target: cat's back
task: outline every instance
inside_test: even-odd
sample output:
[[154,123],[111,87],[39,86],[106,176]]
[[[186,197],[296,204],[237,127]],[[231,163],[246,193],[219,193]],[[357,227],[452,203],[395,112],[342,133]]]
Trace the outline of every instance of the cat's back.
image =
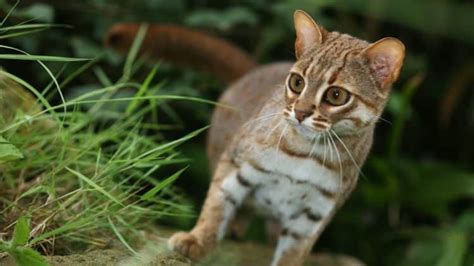
[[233,108],[228,108],[221,106],[216,107],[212,118],[211,127],[208,137],[208,154],[210,161],[211,168],[213,169],[222,153],[230,142],[232,138],[239,128],[250,119],[260,109],[276,90],[281,90],[283,95],[283,88],[285,80],[293,63],[291,62],[281,62],[262,66],[254,69],[230,85],[219,99],[219,103]]
[[[212,124],[208,137],[208,153],[212,170],[236,131],[256,112],[275,91],[280,88],[283,96],[284,91],[282,87],[293,62],[283,62],[260,66],[251,57],[248,53],[236,46],[222,39],[206,33],[174,25],[150,24],[141,46],[141,53],[146,55],[153,59],[158,59],[209,73],[226,84],[230,84],[219,99],[220,104],[231,106],[234,108],[217,107],[213,113]],[[140,28],[140,24],[132,23],[115,24],[107,33],[103,43],[115,50],[124,54],[128,52],[134,42]],[[282,85],[277,89],[276,84]]]

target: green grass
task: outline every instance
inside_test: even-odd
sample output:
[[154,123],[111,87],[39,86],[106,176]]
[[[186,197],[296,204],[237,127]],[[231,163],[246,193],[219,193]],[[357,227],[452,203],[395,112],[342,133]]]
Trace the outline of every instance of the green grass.
[[[34,249],[44,254],[68,254],[91,248],[103,248],[111,245],[110,236],[114,235],[117,243],[122,243],[132,254],[143,242],[143,231],[165,217],[193,216],[193,211],[172,184],[185,171],[187,160],[181,156],[177,149],[179,145],[199,134],[208,128],[199,129],[173,141],[165,140],[160,133],[150,128],[159,128],[159,122],[153,120],[161,104],[170,99],[198,101],[208,103],[213,102],[189,97],[156,94],[160,86],[152,83],[157,68],[153,70],[142,84],[131,80],[137,53],[144,33],[142,29],[126,61],[123,74],[117,81],[94,91],[66,100],[61,94],[62,86],[74,77],[63,77],[61,81],[52,73],[43,61],[52,61],[66,63],[80,63],[81,59],[51,56],[39,56],[26,54],[0,54],[0,59],[37,61],[49,74],[56,85],[56,95],[60,95],[61,103],[54,105],[45,96],[51,86],[46,86],[44,90],[37,89],[22,78],[0,70],[0,103],[5,107],[0,113],[0,234],[0,252],[8,252],[21,265],[26,265],[46,263]],[[125,97],[117,96],[124,87],[137,89],[135,96]],[[87,62],[77,67],[76,76],[89,69],[93,64]],[[0,35],[27,27],[20,25],[17,29],[10,27],[5,30],[0,29]],[[126,108],[116,107],[117,102],[126,104]],[[170,175],[169,171],[177,171]]]
[[[193,138],[199,131],[182,139],[179,129],[190,131],[208,124],[211,102],[199,98],[216,99],[223,87],[210,77],[160,63],[155,67],[138,58],[136,49],[123,60],[104,48],[101,41],[106,31],[113,23],[127,21],[148,21],[172,23],[198,28],[226,38],[249,51],[260,63],[293,59],[293,33],[292,10],[301,8],[313,15],[318,23],[330,30],[336,30],[372,41],[388,36],[400,38],[407,46],[407,56],[400,79],[395,85],[384,118],[392,122],[377,125],[374,148],[362,170],[364,174],[352,196],[324,232],[314,250],[352,255],[371,265],[474,265],[474,173],[473,169],[474,99],[469,87],[473,67],[472,48],[474,34],[471,15],[474,6],[468,1],[375,1],[370,0],[332,1],[292,0],[273,1],[267,0],[234,2],[181,0],[170,2],[157,1],[85,0],[77,5],[84,13],[56,1],[43,4],[26,4],[12,11],[13,1],[0,0],[0,12],[10,17],[0,22],[1,62],[11,73],[1,72],[8,81],[1,84],[2,88],[22,88],[29,91],[28,97],[18,94],[9,101],[1,100],[0,141],[0,206],[4,212],[0,213],[0,249],[28,262],[35,254],[29,246],[43,253],[69,253],[86,248],[104,247],[110,238],[132,254],[138,247],[139,230],[158,221],[171,219],[176,228],[192,221],[190,204],[198,205],[208,186],[203,138]],[[264,241],[263,228],[253,227],[249,238]],[[176,179],[186,192],[186,200],[173,184]],[[93,58],[88,61],[74,61],[78,58]],[[24,232],[28,232],[28,241],[24,243]],[[75,26],[70,31],[64,23]]]

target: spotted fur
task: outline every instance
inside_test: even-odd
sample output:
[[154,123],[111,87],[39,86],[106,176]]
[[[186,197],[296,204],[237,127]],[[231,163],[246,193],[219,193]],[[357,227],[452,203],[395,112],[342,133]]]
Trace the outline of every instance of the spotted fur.
[[[280,226],[278,241],[271,265],[301,265],[314,244],[337,210],[342,205],[356,185],[360,170],[370,150],[375,125],[388,99],[391,84],[396,81],[403,61],[404,48],[400,41],[393,38],[386,38],[372,44],[348,35],[336,32],[329,32],[320,27],[303,11],[295,11],[295,26],[297,37],[295,48],[297,59],[296,63],[280,63],[256,68],[232,84],[220,99],[221,103],[234,106],[238,111],[218,107],[214,114],[208,149],[214,174],[201,214],[194,228],[189,232],[179,232],[169,239],[169,247],[193,259],[198,259],[210,252],[225,234],[238,209],[244,204],[249,204],[278,222]],[[328,104],[327,90],[334,86],[345,89],[350,97],[340,106]],[[304,87],[299,94],[288,87],[291,74],[299,75],[304,82]]]

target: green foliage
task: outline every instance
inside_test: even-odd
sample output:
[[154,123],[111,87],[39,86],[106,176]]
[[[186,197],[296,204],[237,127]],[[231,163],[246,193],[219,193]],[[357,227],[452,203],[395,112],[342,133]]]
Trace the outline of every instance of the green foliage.
[[27,246],[28,239],[30,234],[30,230],[29,223],[25,217],[21,216],[17,221],[14,230],[12,238],[8,243],[0,239],[0,251],[6,252],[14,258],[16,262],[19,266],[45,266],[49,265],[45,258],[33,249]]
[[197,10],[188,16],[184,22],[189,26],[198,27],[215,28],[221,31],[227,31],[236,26],[241,25],[255,26],[258,22],[258,18],[254,12],[250,8],[235,6],[237,7],[230,7],[223,11],[221,10]]
[[7,252],[15,259],[16,263],[20,266],[45,266],[49,265],[45,258],[41,256],[38,252],[30,248],[21,247],[17,247]]
[[[55,56],[32,55],[10,46],[1,46],[20,54],[0,54],[0,59],[33,61],[40,65],[53,80],[41,90],[18,76],[0,69],[0,104],[8,108],[0,110],[1,134],[5,137],[0,137],[0,185],[0,231],[11,238],[10,242],[0,241],[0,250],[11,255],[19,265],[47,265],[46,260],[35,250],[40,248],[41,252],[77,252],[93,247],[102,248],[112,244],[108,232],[113,233],[122,244],[134,254],[134,248],[144,243],[142,230],[153,225],[156,221],[192,215],[192,211],[179,191],[170,186],[186,168],[182,164],[188,161],[177,152],[178,146],[202,133],[206,127],[170,141],[165,139],[158,130],[160,126],[156,112],[168,99],[213,103],[209,101],[190,97],[157,93],[161,85],[152,83],[158,68],[151,71],[143,83],[137,82],[132,79],[139,66],[136,57],[145,33],[143,29],[139,34],[134,46],[126,60],[121,76],[114,82],[97,66],[97,79],[104,84],[96,86],[94,90],[74,96],[62,94],[63,86],[101,60],[96,59],[84,63],[83,59]],[[71,75],[60,79],[43,61],[59,64],[77,64]],[[120,95],[124,88],[136,90],[135,94]],[[22,216],[25,212],[31,219],[31,224]],[[176,168],[180,170],[174,174],[167,174]],[[49,99],[55,97],[59,100],[55,103]],[[114,103],[126,103],[124,108]],[[15,31],[14,25],[7,28]],[[16,224],[13,230],[11,224]]]
[[[396,23],[402,26],[415,29],[425,33],[445,36],[474,44],[474,31],[472,27],[471,15],[474,11],[472,4],[464,3],[458,3],[454,1],[437,1],[423,0],[414,2],[409,0],[393,1],[385,1],[378,3],[365,0],[352,0],[348,1],[340,0],[332,3],[337,9],[354,12],[363,15]],[[425,19],[427,14],[431,19]],[[366,7],[370,4],[370,9]]]
[[1,136],[0,137],[0,163],[2,163],[8,161],[15,160],[23,158],[23,156],[21,152],[13,145],[6,140]]
[[[7,122],[1,121],[0,161],[4,153],[15,161],[3,161],[0,167],[2,188],[18,188],[20,180],[29,185],[16,195],[2,195],[0,218],[6,212],[15,213],[13,220],[0,220],[0,224],[10,225],[27,212],[33,228],[46,221],[45,231],[32,233],[29,243],[17,249],[44,247],[48,250],[47,239],[56,237],[58,246],[80,243],[84,246],[102,247],[102,234],[114,235],[132,254],[135,250],[140,229],[154,221],[166,221],[185,227],[192,223],[190,200],[198,207],[208,185],[209,176],[201,131],[208,123],[212,106],[193,103],[212,103],[222,90],[222,85],[206,76],[172,67],[163,62],[148,64],[137,58],[138,38],[125,63],[119,56],[103,48],[102,38],[113,23],[126,21],[175,23],[206,30],[226,38],[245,48],[260,62],[294,60],[292,13],[294,9],[304,9],[328,30],[338,30],[372,41],[388,36],[399,37],[407,46],[407,54],[400,80],[394,87],[386,112],[377,127],[374,149],[365,166],[357,189],[326,231],[315,248],[353,255],[372,265],[472,265],[474,261],[474,141],[474,95],[471,90],[474,59],[472,52],[474,36],[472,24],[473,4],[468,1],[283,0],[229,1],[208,1],[86,0],[76,4],[81,11],[59,1],[22,7],[11,12],[12,1],[0,0],[0,8],[8,19],[1,23],[0,38],[3,42],[0,58],[6,77],[25,88],[35,96],[35,104],[44,108],[30,112],[24,109],[9,114]],[[54,138],[50,128],[39,121],[53,121]],[[253,228],[251,239],[258,239],[259,228]],[[46,220],[52,210],[59,210],[53,220]],[[16,179],[23,169],[29,169],[23,179]],[[74,58],[95,58],[90,61],[74,61]],[[9,49],[19,47],[29,54]],[[28,209],[26,202],[37,202]],[[47,208],[38,208],[51,200]],[[19,63],[14,59],[30,60]],[[183,137],[183,131],[192,132]]]
[[27,221],[24,216],[21,216],[17,221],[13,234],[13,237],[11,241],[11,246],[22,246],[26,245],[27,242],[29,237],[30,230],[29,225]]

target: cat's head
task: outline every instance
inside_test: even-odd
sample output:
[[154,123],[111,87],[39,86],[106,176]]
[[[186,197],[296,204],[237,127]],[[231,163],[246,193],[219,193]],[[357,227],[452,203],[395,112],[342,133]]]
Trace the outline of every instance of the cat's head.
[[338,32],[328,32],[317,24],[309,15],[299,10],[294,13],[294,19],[297,38],[295,44],[295,51],[297,59],[286,80],[285,91],[286,106],[285,113],[286,119],[300,131],[309,136],[318,132],[325,132],[332,130],[341,135],[351,134],[372,126],[379,118],[387,101],[392,83],[396,81],[403,63],[405,48],[400,40],[393,38],[384,38],[374,43],[370,43]]

